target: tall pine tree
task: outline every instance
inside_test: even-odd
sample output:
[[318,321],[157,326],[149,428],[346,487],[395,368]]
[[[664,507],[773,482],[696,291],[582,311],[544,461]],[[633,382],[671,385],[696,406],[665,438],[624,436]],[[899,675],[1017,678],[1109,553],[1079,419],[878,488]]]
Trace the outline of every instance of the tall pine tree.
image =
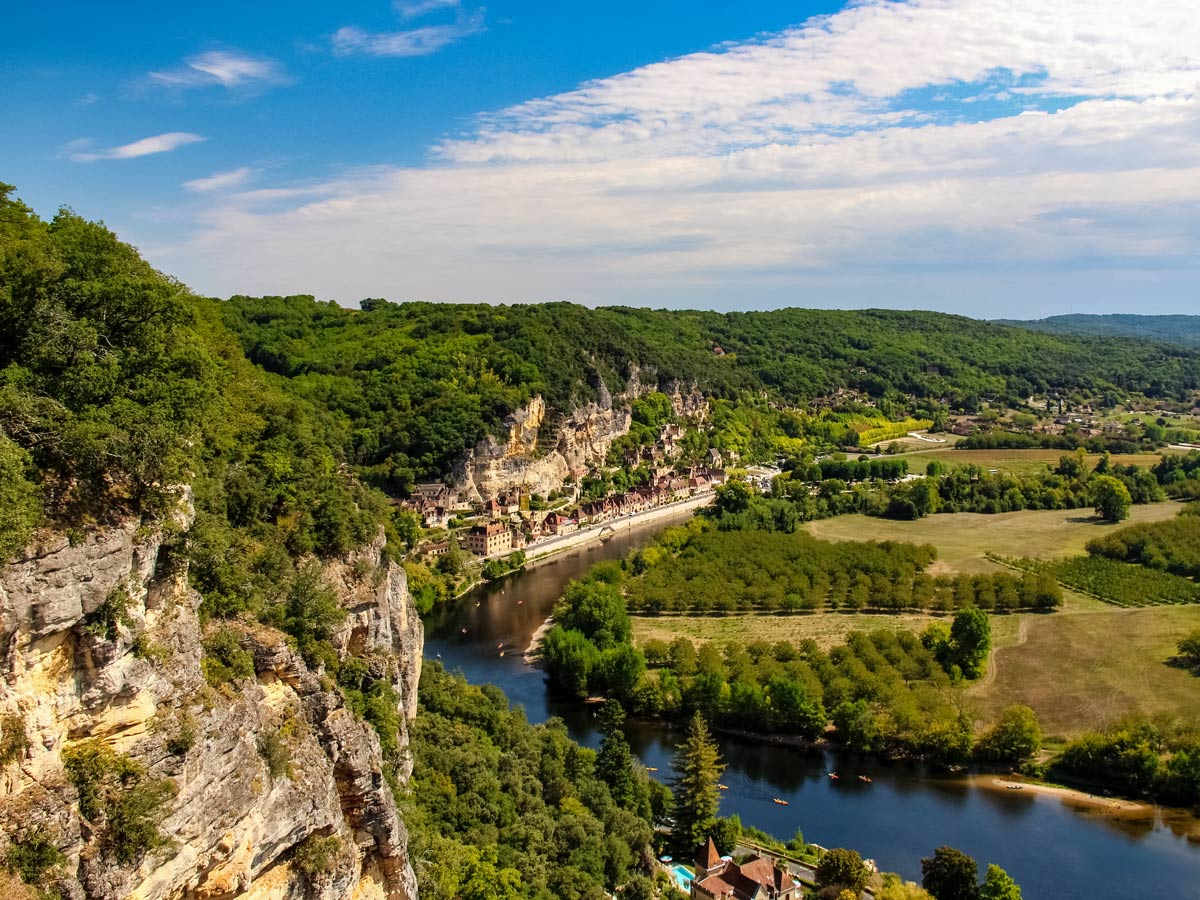
[[624,710],[617,701],[610,699],[603,704],[599,715],[600,729],[603,735],[596,761],[596,773],[606,783],[614,800],[620,806],[627,809],[635,809],[639,798],[633,764],[633,755],[622,729],[625,718]]
[[674,764],[676,775],[673,785],[675,803],[673,841],[679,854],[693,853],[705,841],[715,821],[719,805],[719,780],[724,770],[724,763],[702,715],[697,711],[691,720],[686,739],[676,749]]

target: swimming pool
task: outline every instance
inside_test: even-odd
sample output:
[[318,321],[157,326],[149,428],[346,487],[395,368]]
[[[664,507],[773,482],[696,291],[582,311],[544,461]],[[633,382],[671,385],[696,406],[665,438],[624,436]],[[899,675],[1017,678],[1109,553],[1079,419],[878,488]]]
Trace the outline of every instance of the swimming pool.
[[683,865],[675,864],[670,870],[676,882],[682,891],[690,895],[691,885],[694,879],[692,872]]

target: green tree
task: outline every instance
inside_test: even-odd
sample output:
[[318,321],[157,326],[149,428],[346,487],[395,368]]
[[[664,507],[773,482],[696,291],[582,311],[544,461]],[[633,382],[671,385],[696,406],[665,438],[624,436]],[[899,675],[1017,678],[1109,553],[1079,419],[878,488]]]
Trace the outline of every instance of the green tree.
[[716,506],[721,513],[734,514],[745,512],[749,507],[754,495],[750,489],[745,483],[738,481],[732,481],[727,484],[716,489]]
[[523,889],[520,873],[516,869],[499,867],[496,850],[493,846],[481,850],[471,848],[465,861],[459,886],[459,896],[464,900],[522,900],[526,895]]
[[1181,660],[1187,665],[1193,667],[1200,667],[1200,629],[1194,629],[1178,642],[1177,649]]
[[733,816],[719,818],[714,821],[710,834],[719,853],[732,856],[741,837],[743,829],[739,817],[735,815]]
[[937,900],[978,900],[979,892],[977,883],[978,867],[974,859],[958,850],[947,846],[943,846],[936,849],[931,857],[921,859],[923,877],[922,886]]
[[836,848],[828,851],[822,855],[816,869],[816,882],[819,888],[839,888],[851,890],[856,897],[867,884],[870,874],[858,851],[840,848]]
[[637,804],[636,782],[633,761],[633,756],[623,730],[625,712],[617,701],[610,699],[603,704],[599,716],[600,730],[603,736],[596,759],[596,773],[608,786],[614,801],[623,808],[634,808]]
[[1118,522],[1128,517],[1132,501],[1131,495],[1126,485],[1116,478],[1107,474],[1094,478],[1092,489],[1093,501],[1096,514],[1111,522]]
[[1031,708],[1019,704],[1006,707],[997,723],[982,736],[976,749],[977,754],[984,759],[1015,764],[1020,764],[1034,757],[1040,748],[1043,734],[1035,713]]
[[980,887],[978,895],[979,900],[1022,900],[1021,889],[1013,879],[1000,867],[994,864],[990,864],[987,869],[984,882]]
[[0,565],[4,564],[12,555],[25,546],[41,518],[42,511],[36,485],[26,478],[32,469],[32,459],[25,450],[0,433]]
[[697,712],[692,717],[686,737],[676,749],[674,767],[677,774],[673,782],[674,814],[673,842],[680,854],[692,853],[705,841],[711,830],[719,807],[719,780],[725,766],[703,717]]
[[980,609],[965,609],[956,614],[950,630],[952,649],[952,660],[957,664],[965,678],[974,680],[983,674],[991,647],[990,624],[988,614]]

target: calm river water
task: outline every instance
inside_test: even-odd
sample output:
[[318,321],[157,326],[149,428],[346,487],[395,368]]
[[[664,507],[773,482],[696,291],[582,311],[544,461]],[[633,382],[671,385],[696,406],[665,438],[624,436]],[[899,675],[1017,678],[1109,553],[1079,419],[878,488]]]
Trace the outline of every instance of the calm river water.
[[[920,858],[941,844],[953,845],[981,861],[1000,864],[1022,885],[1025,900],[1063,900],[1200,898],[1200,845],[1182,835],[1196,821],[1164,811],[1151,818],[1120,820],[1070,807],[1057,798],[982,788],[967,781],[904,767],[719,736],[726,765],[721,810],[786,840],[799,828],[808,840],[828,847],[849,846],[876,860],[881,868],[920,881]],[[427,623],[426,655],[463,674],[472,682],[497,684],[536,724],[556,715],[564,719],[574,739],[593,748],[600,742],[590,707],[555,700],[546,691],[541,672],[523,664],[522,654],[568,582],[599,560],[619,558],[665,524],[660,522],[483,587],[436,612]],[[656,723],[630,723],[627,737],[645,766],[657,768],[656,778],[670,779],[673,748],[681,733]],[[836,783],[825,776],[831,769],[843,776]],[[873,783],[859,782],[859,773],[869,773]],[[776,797],[790,801],[786,807],[772,803]]]

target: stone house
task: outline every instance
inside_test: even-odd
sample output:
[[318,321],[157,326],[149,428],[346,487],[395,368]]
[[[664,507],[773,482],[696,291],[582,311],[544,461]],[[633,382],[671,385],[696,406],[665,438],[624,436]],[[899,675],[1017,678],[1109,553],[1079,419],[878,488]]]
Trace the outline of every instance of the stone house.
[[696,877],[691,886],[691,897],[701,900],[797,900],[801,895],[798,885],[789,872],[775,866],[771,860],[754,855],[739,865],[727,857],[720,856],[711,837],[696,857]]
[[512,533],[504,522],[492,522],[486,525],[477,525],[471,528],[467,534],[465,544],[467,549],[478,555],[485,556],[506,552],[512,549]]

